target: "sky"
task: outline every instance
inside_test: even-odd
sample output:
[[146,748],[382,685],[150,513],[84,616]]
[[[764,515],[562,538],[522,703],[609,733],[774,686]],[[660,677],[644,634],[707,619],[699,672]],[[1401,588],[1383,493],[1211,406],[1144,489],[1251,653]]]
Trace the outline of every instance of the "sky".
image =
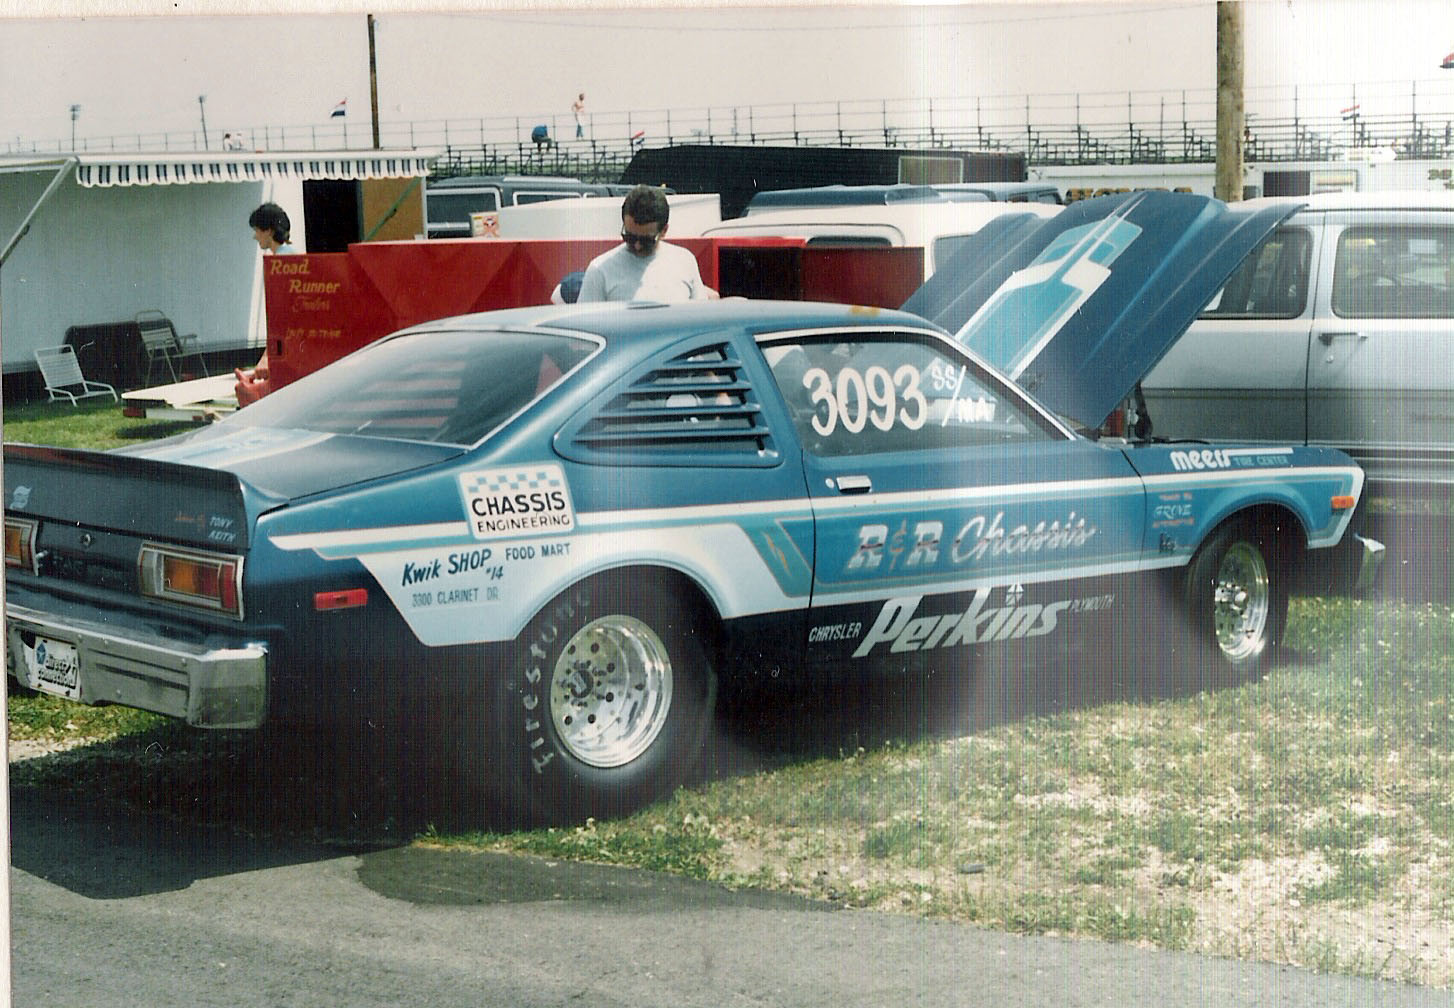
[[[590,110],[601,112],[958,96],[1086,95],[1215,88],[1215,4],[1210,0],[1080,3],[719,6],[606,2],[572,8],[550,0],[526,8],[387,0],[375,6],[380,117],[386,121],[508,116],[566,118],[575,93],[586,91]],[[127,7],[90,0],[0,0],[0,142],[65,139],[71,131],[70,107],[77,104],[76,131],[81,137],[194,130],[204,112],[212,133],[260,126],[323,123],[345,98],[351,119],[367,123],[369,104],[367,21],[362,9],[343,0],[262,0],[268,13],[218,16],[244,7],[225,0],[132,0]],[[1308,88],[1320,105],[1341,104],[1344,96],[1319,93],[1330,84],[1368,84],[1400,82],[1389,94],[1454,95],[1454,73],[1438,67],[1454,46],[1454,5],[1445,0],[1250,0],[1246,4],[1246,88]]]

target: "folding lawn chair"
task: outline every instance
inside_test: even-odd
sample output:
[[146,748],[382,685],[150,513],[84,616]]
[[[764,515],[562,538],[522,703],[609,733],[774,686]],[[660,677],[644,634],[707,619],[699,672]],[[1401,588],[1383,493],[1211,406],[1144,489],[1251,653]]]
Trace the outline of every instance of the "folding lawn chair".
[[197,334],[179,335],[170,319],[159,310],[145,310],[137,314],[135,320],[140,332],[147,363],[146,382],[150,383],[153,370],[158,359],[165,363],[174,383],[180,380],[176,366],[187,356],[197,356],[204,376],[208,374],[198,343]]
[[114,387],[105,383],[89,381],[84,378],[74,349],[70,344],[36,349],[34,355],[41,371],[50,402],[65,397],[75,406],[80,399],[109,394],[115,402],[117,397]]

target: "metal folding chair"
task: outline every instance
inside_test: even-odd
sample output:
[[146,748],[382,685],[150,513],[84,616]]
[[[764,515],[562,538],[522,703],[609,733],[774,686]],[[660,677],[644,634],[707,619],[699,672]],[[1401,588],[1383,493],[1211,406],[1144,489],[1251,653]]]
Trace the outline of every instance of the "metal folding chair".
[[74,347],[67,345],[38,348],[33,354],[40,368],[49,397],[48,402],[66,398],[75,406],[80,399],[109,394],[115,402],[117,397],[114,387],[105,383],[89,381],[84,378]]
[[170,319],[159,310],[145,310],[136,314],[135,321],[140,332],[147,363],[146,382],[150,383],[157,360],[164,362],[174,383],[180,380],[177,368],[185,357],[196,356],[204,376],[209,376],[201,353],[196,334],[179,335]]

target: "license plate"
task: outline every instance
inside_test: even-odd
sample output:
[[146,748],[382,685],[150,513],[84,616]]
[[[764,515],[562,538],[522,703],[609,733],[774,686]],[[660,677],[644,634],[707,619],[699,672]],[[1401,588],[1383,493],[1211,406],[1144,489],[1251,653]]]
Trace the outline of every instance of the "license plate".
[[37,690],[73,700],[80,700],[79,664],[78,655],[75,645],[62,641],[36,636],[32,643],[22,642],[22,652],[30,674],[30,684]]

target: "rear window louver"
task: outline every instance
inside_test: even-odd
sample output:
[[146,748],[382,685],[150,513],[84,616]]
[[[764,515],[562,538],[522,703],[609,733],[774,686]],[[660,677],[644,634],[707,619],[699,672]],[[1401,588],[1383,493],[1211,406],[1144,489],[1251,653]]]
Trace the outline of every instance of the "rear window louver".
[[618,464],[769,466],[778,463],[778,451],[760,407],[755,388],[730,343],[720,343],[692,350],[664,362],[637,378],[563,434],[559,444],[564,455],[577,461]]

